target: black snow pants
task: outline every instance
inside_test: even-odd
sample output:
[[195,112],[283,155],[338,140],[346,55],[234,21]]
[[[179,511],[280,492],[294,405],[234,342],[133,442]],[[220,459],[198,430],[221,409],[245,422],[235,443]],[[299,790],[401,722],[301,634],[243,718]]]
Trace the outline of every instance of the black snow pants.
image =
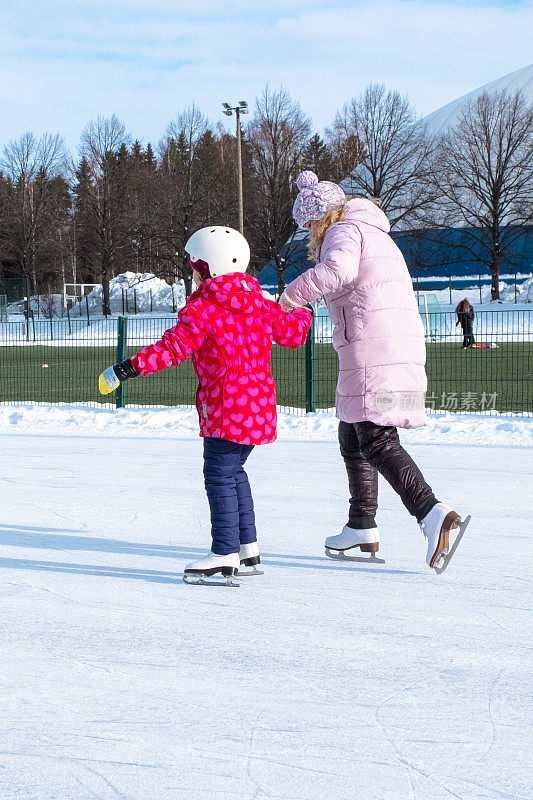
[[345,423],[340,421],[338,431],[340,450],[345,462],[349,482],[350,502],[348,527],[367,529],[375,526],[375,518],[378,502],[378,472],[382,474],[392,487],[397,492],[408,511],[420,522],[438,502],[430,487],[425,481],[419,469],[400,443],[397,429],[392,426],[380,426],[370,422]]
[[463,311],[457,313],[457,324],[461,325],[463,336],[463,348],[470,347],[475,344],[475,341],[473,333],[474,312],[472,308],[469,312]]
[[472,323],[471,321],[467,321],[461,324],[463,336],[463,348],[471,347],[475,342]]

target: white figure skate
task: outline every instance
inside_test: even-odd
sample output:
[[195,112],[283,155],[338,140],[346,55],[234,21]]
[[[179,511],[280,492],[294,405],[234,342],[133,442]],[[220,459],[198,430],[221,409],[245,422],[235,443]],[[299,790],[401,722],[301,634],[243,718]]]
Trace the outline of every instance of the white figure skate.
[[[380,564],[386,562],[382,559],[377,558],[375,554],[379,551],[379,533],[377,527],[366,529],[356,529],[345,526],[341,534],[329,537],[325,541],[325,552],[328,557],[338,560],[344,560],[375,563]],[[367,557],[347,556],[345,552],[359,547],[361,552],[371,554]]]
[[[440,575],[445,569],[453,556],[471,518],[467,516],[464,520],[451,508],[441,503],[437,503],[420,523],[420,527],[428,542],[426,558],[426,563]],[[450,531],[458,531],[451,548],[450,545]]]
[[[257,565],[260,564],[260,557],[257,542],[245,544],[241,545],[239,554],[240,564],[238,574],[237,572],[238,577],[258,575],[264,575],[263,571],[257,569]],[[248,571],[243,571],[242,567],[252,567],[252,569]]]
[[[184,582],[195,585],[219,585],[237,587],[240,585],[233,578],[237,574],[240,564],[239,553],[233,553],[226,555],[217,555],[211,552],[205,557],[195,562],[188,564],[185,569],[183,579]],[[206,580],[206,578],[219,574],[227,580],[224,582],[217,580]]]

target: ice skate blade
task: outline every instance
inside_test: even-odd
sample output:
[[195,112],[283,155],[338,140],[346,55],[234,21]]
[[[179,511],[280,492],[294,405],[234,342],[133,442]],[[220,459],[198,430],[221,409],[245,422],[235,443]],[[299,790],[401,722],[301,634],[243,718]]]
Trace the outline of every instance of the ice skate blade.
[[378,558],[372,552],[368,557],[358,556],[346,556],[344,551],[331,550],[327,548],[325,550],[325,555],[334,560],[345,561],[350,561],[363,563],[384,564],[386,563],[384,559]]
[[237,572],[236,575],[238,578],[243,577],[247,577],[259,575],[264,575],[264,571],[260,570],[259,571],[255,565],[251,571],[242,571],[240,568]]
[[206,576],[198,573],[185,573],[183,576],[183,582],[190,585],[215,586],[239,588],[240,584],[236,582],[232,576],[220,576],[225,578],[219,581],[216,580],[206,579]]
[[459,531],[449,552],[442,552],[437,558],[433,568],[436,573],[440,575],[444,572],[453,556],[462,538],[471,519],[471,515],[469,515],[463,520],[459,521],[458,525]]

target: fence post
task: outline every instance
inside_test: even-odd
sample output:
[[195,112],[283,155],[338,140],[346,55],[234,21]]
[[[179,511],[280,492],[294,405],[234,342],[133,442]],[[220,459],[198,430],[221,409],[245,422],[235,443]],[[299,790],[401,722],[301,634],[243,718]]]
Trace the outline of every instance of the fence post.
[[449,289],[450,305],[452,305],[452,280],[450,275],[449,277]]
[[[117,322],[117,363],[121,362],[127,358],[127,328],[128,318],[123,315],[119,315]],[[124,408],[126,405],[126,380],[119,385],[116,391],[116,408]]]
[[150,312],[153,313],[153,293],[151,288],[150,291]]
[[515,305],[517,302],[517,274],[515,271],[514,285],[515,293],[514,291],[515,297]]
[[124,316],[125,310],[124,291],[124,288],[122,288],[122,313]]
[[51,340],[53,340],[53,312],[51,308],[50,311],[50,318],[49,316],[50,322],[50,326]]
[[313,318],[309,332],[306,340],[305,349],[305,373],[306,395],[306,413],[316,412],[316,396],[315,373],[315,322],[313,313]]
[[136,290],[134,287],[134,314],[137,315],[137,299]]
[[89,296],[85,295],[86,307],[87,321],[87,325],[89,328],[90,324],[89,306],[88,303],[88,297]]
[[478,276],[479,280],[479,287],[480,301],[480,305],[482,305],[482,288],[481,279],[481,275]]
[[67,304],[67,315],[68,323],[69,335],[73,334],[72,333],[71,322],[70,314],[70,310]]
[[176,304],[174,294],[174,286],[172,286],[172,313],[176,313]]

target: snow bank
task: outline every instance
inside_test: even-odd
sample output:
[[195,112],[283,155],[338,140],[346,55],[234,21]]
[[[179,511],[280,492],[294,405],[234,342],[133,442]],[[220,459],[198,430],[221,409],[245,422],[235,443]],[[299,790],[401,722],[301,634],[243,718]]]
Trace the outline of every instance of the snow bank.
[[[517,294],[517,303],[523,304],[521,303],[529,304],[533,303],[533,276],[521,284]],[[514,302],[515,294],[514,286],[506,286],[500,293],[501,300],[504,302]]]
[[[128,271],[110,280],[110,305],[112,314],[119,314],[123,312],[123,298],[125,308],[127,295],[128,313],[134,313],[135,302],[138,314],[151,314],[172,313],[174,308],[178,311],[185,303],[185,288],[182,280],[177,281],[172,285],[150,273],[136,273]],[[30,306],[34,314],[47,318],[52,308],[55,317],[63,316],[63,294],[52,295],[34,296],[30,297]],[[102,286],[97,286],[87,295],[90,317],[102,317]],[[25,315],[25,301],[17,301],[8,305],[9,318]],[[86,317],[86,301],[84,297],[80,302],[76,302],[71,309],[71,316]]]
[[[514,278],[503,278],[499,283],[500,301],[492,301],[490,283],[483,284],[481,292],[481,303],[480,301],[479,286],[473,275],[471,285],[463,284],[458,288],[454,285],[454,281],[464,280],[464,276],[457,278],[452,277],[452,284],[451,303],[449,288],[423,290],[432,292],[437,299],[443,311],[453,311],[460,300],[468,296],[476,311],[530,310],[530,305],[533,301],[533,292],[530,288],[533,281],[533,277],[529,276],[526,280],[517,285],[516,302],[515,301],[515,287]],[[432,280],[441,281],[440,277],[433,278],[425,277],[424,282],[431,284]],[[413,286],[416,292],[416,285]]]
[[[0,404],[0,433],[30,433],[73,436],[103,436],[189,439],[198,437],[198,422],[196,409],[189,407],[128,406],[125,410],[107,407],[97,408],[82,404],[33,405],[29,402],[13,405]],[[446,412],[429,414],[427,427],[400,433],[405,443],[433,445],[439,443],[484,446],[533,446],[533,418],[515,417],[511,415],[456,414]],[[301,415],[279,412],[278,436],[281,441],[336,441],[338,422],[332,410]]]
[[[125,311],[126,297],[129,311],[133,313],[136,307],[136,313],[172,313],[173,308],[180,309],[185,303],[185,290],[183,281],[177,281],[171,286],[165,281],[149,273],[136,273],[128,271],[110,280],[110,306],[112,314],[118,314],[123,312],[123,298]],[[86,296],[91,316],[102,316],[102,286],[97,286]],[[86,313],[86,302],[84,298],[80,303],[75,303],[70,314],[84,316]]]

